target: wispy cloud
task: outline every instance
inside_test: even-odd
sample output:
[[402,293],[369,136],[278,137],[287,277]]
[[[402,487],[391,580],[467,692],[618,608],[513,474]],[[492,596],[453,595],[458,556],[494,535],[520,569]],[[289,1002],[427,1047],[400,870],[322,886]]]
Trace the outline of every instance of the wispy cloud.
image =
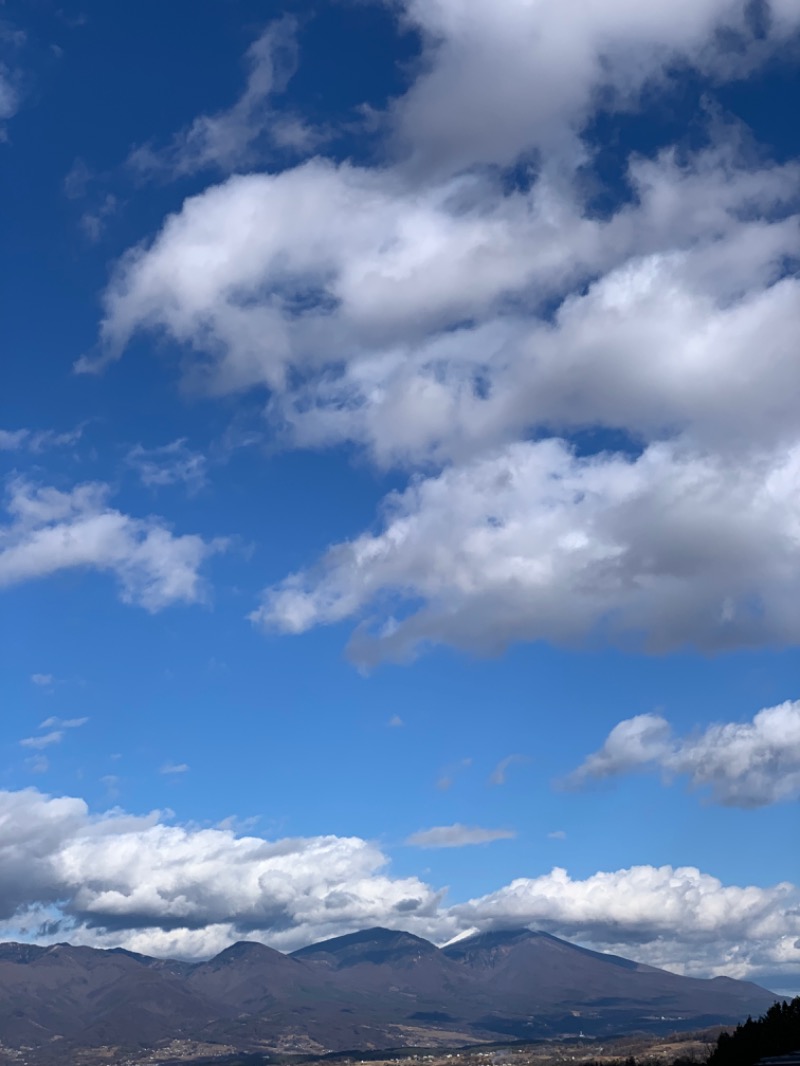
[[567,836],[566,832],[563,830],[555,830],[547,834],[548,839],[555,840],[565,840]]
[[38,736],[33,736],[21,739],[19,743],[23,747],[31,749],[38,750],[53,746],[59,744],[64,738],[65,734],[63,730],[54,730],[48,733]]
[[29,772],[36,774],[41,774],[46,773],[49,769],[49,759],[44,755],[40,754],[31,757],[25,760],[25,765]]
[[188,764],[184,763],[178,763],[166,762],[160,769],[160,773],[166,775],[179,775],[188,772],[190,768]]
[[24,80],[18,65],[18,54],[26,40],[26,33],[5,20],[0,23],[0,142],[7,139],[5,123],[17,113],[22,101],[22,85]]
[[527,756],[519,754],[511,754],[500,761],[493,770],[489,778],[489,783],[496,786],[503,786],[506,782],[509,769],[514,765],[524,763],[530,761]]
[[64,192],[68,199],[80,199],[85,196],[90,185],[97,177],[82,157],[78,157],[74,161],[72,166],[64,178],[63,185]]
[[111,774],[103,776],[100,780],[105,787],[108,798],[112,800],[117,799],[120,794],[120,780],[119,776]]
[[454,763],[450,764],[442,770],[437,781],[437,788],[443,791],[449,790],[452,787],[457,776],[472,765],[473,759],[468,757]]
[[70,719],[62,719],[53,715],[40,724],[40,729],[51,729],[55,728],[62,729],[73,729],[81,727],[86,724],[89,720],[88,716]]
[[0,451],[26,451],[33,454],[39,454],[48,450],[64,447],[69,447],[77,443],[81,439],[86,427],[86,423],[66,431],[46,430],[32,430],[25,427],[13,430],[0,429]]
[[395,714],[388,720],[387,725],[391,728],[399,728],[404,726],[405,724],[404,720],[400,716]]
[[63,740],[68,730],[79,728],[86,724],[89,720],[87,716],[70,719],[62,719],[56,716],[51,716],[40,723],[39,729],[50,731],[40,735],[23,738],[19,743],[23,747],[36,750],[40,750],[60,744]]
[[179,438],[163,446],[148,448],[138,444],[128,452],[125,463],[136,471],[142,483],[148,487],[165,487],[184,483],[190,491],[197,491],[206,484],[207,459],[201,453],[193,451],[188,447],[186,438]]
[[52,674],[36,673],[32,674],[30,679],[33,684],[39,687],[48,688],[54,684],[55,679]]
[[103,235],[106,229],[108,221],[119,209],[119,200],[117,196],[108,192],[95,207],[87,210],[81,215],[80,222],[81,227],[90,241],[97,242]]
[[177,133],[166,147],[158,148],[151,143],[137,147],[128,158],[128,166],[140,177],[187,175],[210,169],[226,172],[252,163],[269,150],[304,152],[321,142],[321,134],[290,111],[273,106],[272,100],[284,91],[296,68],[297,63],[296,22],[288,16],[271,23],[250,47],[245,56],[248,70],[246,86],[240,98],[229,109],[197,117],[190,126]]
[[513,839],[516,835],[515,831],[507,829],[493,829],[474,826],[468,826],[457,823],[449,826],[441,826],[419,831],[409,836],[405,841],[406,845],[427,849],[460,847],[490,843],[498,840]]

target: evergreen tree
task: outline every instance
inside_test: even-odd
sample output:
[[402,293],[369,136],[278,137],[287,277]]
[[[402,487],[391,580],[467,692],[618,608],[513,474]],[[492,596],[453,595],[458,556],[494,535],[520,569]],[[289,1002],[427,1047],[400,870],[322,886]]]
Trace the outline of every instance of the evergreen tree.
[[764,1057],[783,1055],[800,1050],[800,996],[789,1002],[785,1001],[777,1002],[760,1018],[755,1021],[750,1017],[731,1034],[725,1033],[720,1035],[716,1047],[709,1057],[708,1066],[752,1066]]

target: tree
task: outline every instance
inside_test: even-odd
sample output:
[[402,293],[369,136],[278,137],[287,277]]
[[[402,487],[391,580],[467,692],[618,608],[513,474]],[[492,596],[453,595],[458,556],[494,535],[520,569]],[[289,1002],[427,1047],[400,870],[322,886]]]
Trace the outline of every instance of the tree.
[[725,1033],[721,1034],[708,1060],[708,1066],[752,1066],[764,1057],[788,1054],[800,1048],[800,996],[790,1002],[784,1001],[776,1002],[762,1017],[755,1021],[750,1017],[731,1034]]

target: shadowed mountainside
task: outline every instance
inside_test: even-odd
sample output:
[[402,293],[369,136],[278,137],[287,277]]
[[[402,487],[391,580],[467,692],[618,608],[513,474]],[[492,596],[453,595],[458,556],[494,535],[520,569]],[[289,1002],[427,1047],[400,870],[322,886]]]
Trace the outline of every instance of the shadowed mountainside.
[[119,949],[107,951],[61,944],[50,947],[0,944],[0,1043],[6,1048],[34,1048],[29,1062],[63,1061],[65,1050],[101,1046],[126,1047],[154,1046],[173,1039],[194,1039],[231,1045],[242,1050],[327,1051],[467,1043],[507,1036],[526,1039],[570,1034],[689,1028],[714,1022],[731,1023],[766,1009],[776,998],[758,985],[722,978],[703,980],[686,978],[628,960],[591,951],[543,933],[515,930],[476,934],[442,949],[410,933],[374,928],[312,945],[287,955],[255,942],[240,942],[200,964],[154,959]]

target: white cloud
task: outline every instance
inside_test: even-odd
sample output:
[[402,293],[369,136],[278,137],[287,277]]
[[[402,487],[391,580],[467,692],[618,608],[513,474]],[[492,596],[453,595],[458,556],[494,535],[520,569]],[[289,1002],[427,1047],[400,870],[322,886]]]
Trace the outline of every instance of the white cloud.
[[[209,354],[193,361],[193,373],[205,376],[207,388],[226,391],[263,383],[280,388],[288,365],[310,368],[371,352],[414,340],[484,312],[507,291],[518,292],[535,281],[548,291],[580,273],[585,260],[599,256],[599,225],[583,219],[549,186],[528,195],[499,196],[497,183],[475,176],[423,190],[410,189],[396,174],[315,160],[281,173],[238,176],[185,202],[182,211],[169,219],[152,245],[135,250],[121,261],[106,296],[106,316],[103,328],[104,360],[118,355],[134,331],[144,328],[165,330],[173,340]],[[93,369],[92,361],[84,358],[78,369]]]
[[[406,17],[424,30],[427,64],[391,114],[402,151],[392,166],[366,168],[315,159],[282,172],[237,176],[186,201],[150,243],[131,250],[118,264],[106,294],[100,356],[81,360],[77,369],[92,370],[117,357],[137,330],[158,331],[183,350],[188,384],[218,393],[268,386],[268,418],[284,444],[317,447],[354,440],[380,465],[404,466],[420,474],[384,505],[384,530],[334,546],[319,564],[267,590],[255,621],[288,634],[348,619],[370,623],[353,638],[353,655],[362,663],[405,657],[434,642],[490,653],[520,640],[578,641],[603,637],[662,650],[687,645],[709,649],[800,641],[794,609],[800,548],[793,503],[800,467],[799,363],[800,281],[786,270],[800,253],[797,201],[800,167],[759,162],[738,129],[719,126],[707,150],[628,159],[631,200],[603,219],[588,209],[584,188],[559,154],[605,91],[608,106],[634,106],[637,91],[679,59],[719,78],[741,76],[800,25],[800,18],[776,3],[768,36],[756,42],[735,0],[640,4],[619,0],[605,4],[459,0],[407,1]],[[478,161],[504,162],[545,143],[553,147],[526,187],[509,190],[491,167],[460,171]],[[580,459],[561,438],[589,430],[620,450]],[[738,51],[720,28],[742,34]]]
[[524,763],[528,761],[528,756],[517,754],[512,754],[499,761],[492,772],[489,779],[489,783],[496,786],[501,786],[506,783],[509,769],[514,765]]
[[590,780],[615,776],[635,770],[660,768],[668,775],[686,776],[693,788],[709,789],[713,801],[729,806],[754,807],[796,799],[800,794],[800,702],[788,702],[759,711],[750,722],[713,724],[698,733],[675,738],[668,722],[658,715],[648,714],[620,722],[611,732],[599,751],[590,756],[570,777],[570,783],[580,785]]
[[0,450],[17,450],[22,444],[27,436],[28,430],[22,429],[13,431],[0,429]]
[[149,144],[138,147],[130,155],[128,165],[142,176],[164,173],[177,176],[213,169],[226,171],[249,166],[263,154],[266,148],[282,150],[305,151],[317,144],[320,135],[291,112],[275,109],[271,99],[284,91],[295,70],[297,62],[296,23],[288,16],[270,24],[248,49],[245,57],[248,73],[246,88],[236,103],[229,109],[196,118],[189,127],[179,132],[168,147],[160,150]]
[[126,461],[137,473],[143,485],[154,488],[185,484],[190,491],[197,491],[206,484],[206,457],[190,449],[185,438],[179,438],[163,446],[151,448],[138,444],[127,453]]
[[19,50],[25,44],[26,34],[4,19],[0,25],[0,141],[5,140],[7,135],[3,125],[16,114],[22,102],[22,75],[18,64]]
[[[490,5],[478,0],[403,0],[404,16],[423,34],[425,49],[420,76],[405,96],[396,102],[392,118],[399,151],[417,171],[447,173],[478,164],[509,165],[531,149],[580,159],[585,153],[576,135],[598,106],[623,109],[633,106],[642,88],[666,77],[670,67],[690,65],[723,79],[742,77],[798,29],[800,18],[797,7],[788,0],[773,3],[769,39],[757,41],[749,30],[745,4],[738,0],[655,0],[644,5],[633,0],[605,0],[602,4],[573,0],[555,4],[542,0],[498,0]],[[733,46],[722,30],[734,31],[740,38],[739,48]]]
[[0,913],[9,920],[23,901],[30,905],[60,901],[68,918],[77,924],[77,938],[91,939],[104,929],[113,941],[131,943],[127,935],[142,929],[156,942],[161,931],[181,929],[191,943],[191,929],[207,939],[209,927],[226,926],[228,942],[243,930],[288,936],[296,945],[326,931],[390,923],[397,927],[435,909],[440,895],[415,878],[391,878],[382,872],[387,860],[375,846],[360,839],[329,836],[271,841],[256,836],[237,836],[232,830],[185,828],[165,824],[158,814],[139,819],[115,810],[102,817],[91,817],[82,800],[54,799],[30,790],[0,794]]
[[545,639],[566,642],[600,637],[637,644],[644,637],[647,647],[664,650],[693,644],[708,649],[800,640],[795,604],[800,593],[800,541],[795,503],[800,486],[800,447],[728,461],[665,444],[650,446],[636,458],[605,454],[580,459],[560,440],[515,444],[489,457],[416,482],[387,502],[383,531],[332,547],[317,569],[292,576],[268,592],[254,621],[286,633],[298,633],[317,625],[372,615],[373,630],[358,629],[351,651],[359,663],[410,656],[423,644],[444,642],[482,653],[494,652],[514,641]]
[[404,720],[398,715],[393,715],[389,720],[387,724],[390,728],[399,728],[404,726]]
[[31,682],[38,687],[42,687],[46,688],[52,686],[55,680],[54,676],[50,674],[35,673],[31,675]]
[[[453,315],[448,330],[415,339],[410,329],[390,346],[363,352],[358,346],[342,370],[309,377],[302,385],[273,399],[272,409],[297,443],[317,446],[351,439],[366,446],[378,463],[430,464],[464,457],[520,436],[606,427],[651,440],[680,431],[693,441],[713,446],[751,446],[800,433],[798,418],[786,396],[795,385],[791,345],[800,324],[800,282],[783,275],[786,258],[800,253],[797,216],[782,217],[795,198],[800,172],[796,167],[753,170],[739,164],[730,149],[714,149],[680,166],[669,151],[654,161],[632,163],[630,176],[640,200],[605,223],[580,219],[578,205],[538,185],[528,197],[529,216],[518,218],[503,241],[495,234],[490,243],[507,255],[514,282],[493,275],[514,312],[495,313],[500,290],[483,289],[484,305],[475,300],[466,326]],[[549,294],[564,299],[554,317],[538,317],[536,302]],[[448,265],[454,287],[462,267],[474,286],[481,281],[466,259]],[[757,363],[750,355],[768,328],[770,340]],[[549,238],[560,232],[559,263],[550,253]],[[586,292],[574,293],[576,280],[596,274]],[[753,220],[752,213],[774,213],[769,221]],[[339,305],[339,320],[346,320],[348,307]],[[420,300],[432,298],[421,288]]]
[[188,772],[190,768],[188,764],[184,763],[174,763],[168,762],[163,765],[160,770],[160,773],[166,775],[179,775]]
[[25,760],[25,766],[31,773],[40,774],[46,773],[49,769],[49,759],[44,755],[40,754]]
[[588,757],[582,766],[570,778],[575,784],[587,779],[600,779],[626,772],[660,759],[669,752],[671,745],[671,728],[665,719],[655,714],[643,714],[621,722],[614,727],[600,750]]
[[110,800],[117,799],[120,794],[120,786],[121,780],[118,775],[108,774],[101,777],[100,781],[105,787],[107,796]]
[[[408,359],[418,371],[430,363],[463,367],[451,382],[445,373],[442,384],[470,389],[477,372],[502,370],[507,356],[488,347],[513,342],[520,330],[519,315],[507,317],[509,304],[529,317],[549,298],[565,296],[577,285],[635,255],[694,249],[701,238],[697,268],[688,267],[687,285],[702,282],[710,300],[730,298],[742,280],[763,288],[779,261],[799,244],[795,227],[781,222],[779,208],[795,198],[798,167],[752,168],[737,158],[729,130],[724,131],[725,148],[715,148],[680,166],[668,151],[654,162],[632,162],[631,180],[642,202],[604,221],[585,216],[581,196],[571,183],[544,173],[527,192],[507,192],[490,176],[471,175],[415,189],[395,171],[336,166],[319,158],[281,173],[241,175],[186,201],[151,245],[132,250],[119,264],[106,297],[103,359],[114,358],[137,329],[159,329],[190,349],[189,372],[212,389],[226,391],[264,383],[280,391],[289,365],[314,372],[312,397],[324,406],[327,389],[332,416],[350,391],[348,409],[374,395],[376,405]],[[455,346],[442,339],[437,354],[427,350],[436,331],[490,320],[501,306],[507,312],[488,336],[475,326],[459,332]],[[772,225],[746,221],[742,214],[769,210],[778,216]],[[745,241],[751,262],[737,266],[731,252]],[[298,418],[288,401],[279,406],[278,415]],[[329,375],[345,361],[344,380]],[[474,351],[457,352],[472,338]],[[713,264],[707,246],[720,248]],[[437,381],[428,370],[428,393]],[[92,360],[83,359],[80,369],[92,369]]]
[[471,757],[466,757],[458,761],[447,766],[441,771],[436,783],[438,789],[442,791],[448,791],[453,785],[457,776],[465,770],[470,768],[473,761]]
[[205,829],[170,824],[159,814],[136,818],[117,809],[100,816],[91,815],[81,799],[54,798],[30,789],[18,792],[0,792],[0,917],[4,922],[0,934],[9,939],[20,925],[31,925],[41,908],[61,908],[63,923],[49,938],[172,955],[197,956],[212,954],[246,934],[288,951],[310,941],[376,925],[404,928],[442,943],[467,930],[528,925],[646,961],[702,975],[721,973],[757,978],[760,973],[796,974],[800,969],[800,892],[791,883],[767,887],[727,885],[693,868],[640,866],[573,880],[563,869],[518,880],[482,897],[447,907],[442,893],[414,877],[391,877],[382,850],[362,839],[326,836],[272,840],[219,828]]
[[11,80],[10,72],[3,67],[0,67],[0,122],[13,117],[19,106],[20,101],[19,94]]
[[110,507],[107,502],[109,487],[98,483],[81,484],[67,492],[52,488],[37,488],[21,480],[11,482],[7,507],[10,519],[0,530],[0,587],[49,576],[65,569],[89,568],[114,574],[120,583],[122,600],[156,611],[174,602],[199,602],[204,595],[199,569],[207,557],[224,546],[224,541],[205,542],[200,536],[174,534],[158,518],[136,519]]
[[63,730],[55,730],[46,734],[24,738],[20,742],[21,746],[32,749],[43,749],[61,743],[65,735]]
[[117,212],[119,206],[119,199],[113,194],[107,193],[95,206],[81,214],[80,225],[88,239],[93,242],[98,242],[105,232],[108,220]]
[[797,909],[798,887],[785,883],[769,888],[725,886],[719,880],[692,867],[640,866],[613,872],[600,872],[582,880],[574,880],[560,867],[540,877],[518,879],[495,892],[450,909],[460,923],[489,929],[495,924],[529,925],[613,950],[620,945],[637,959],[697,975],[711,973],[742,977],[773,964],[779,969],[788,963],[797,966],[800,913]]
[[555,830],[547,834],[548,839],[555,840],[562,840],[566,839],[567,835],[565,831],[561,830]]
[[[470,178],[411,192],[394,175],[316,161],[280,174],[239,177],[187,202],[152,245],[124,261],[107,296],[106,340],[113,354],[138,327],[165,328],[174,339],[208,353],[193,363],[209,387],[225,390],[260,382],[273,386],[272,411],[298,443],[361,440],[379,462],[456,463],[387,502],[387,532],[340,545],[315,570],[269,592],[257,619],[290,633],[357,615],[401,587],[424,604],[412,617],[379,617],[380,649],[402,656],[428,640],[487,650],[518,639],[577,639],[599,627],[616,636],[653,629],[652,646],[695,643],[708,648],[797,639],[780,566],[793,569],[792,479],[800,434],[794,340],[800,325],[800,282],[780,275],[787,257],[800,250],[796,219],[783,217],[798,186],[796,167],[748,169],[731,149],[715,148],[681,166],[671,154],[631,167],[640,200],[605,223],[582,217],[574,196],[543,179],[530,192],[501,196],[484,177]],[[600,426],[651,442],[635,462],[620,454],[579,461],[558,440],[506,444],[521,436]],[[537,318],[536,306],[547,293],[568,294],[579,278],[600,270],[584,293],[567,296],[553,319]],[[709,559],[708,534],[719,530],[727,550]],[[384,653],[358,637],[357,654],[365,661]],[[307,384],[284,392],[290,365]],[[752,490],[759,504],[752,512],[740,505]],[[513,314],[498,314],[503,301],[516,301]]]
[[[40,730],[50,730],[40,735],[24,738],[19,741],[21,746],[29,749],[40,750],[62,743],[66,730],[80,728],[89,721],[89,717],[84,717],[65,720],[55,716],[50,716],[39,725]],[[48,768],[46,759],[42,759],[29,761],[33,769],[37,772],[42,772]]]
[[81,439],[86,426],[82,424],[68,431],[45,430],[33,430],[26,428],[22,428],[15,430],[0,430],[0,451],[15,451],[24,450],[34,454],[38,454],[53,448],[64,447],[70,447]]
[[492,829],[474,826],[468,826],[457,823],[449,826],[441,826],[419,831],[409,836],[405,843],[410,846],[427,849],[448,848],[485,844],[499,840],[512,839],[516,836],[516,831],[505,829]]
[[63,183],[63,190],[67,198],[73,200],[85,197],[91,184],[96,180],[97,176],[82,157],[77,157],[69,171],[65,176]]
[[70,729],[79,728],[86,724],[89,720],[87,716],[65,720],[55,716],[51,716],[45,720],[40,725],[39,729],[47,729],[56,727],[62,729]]

